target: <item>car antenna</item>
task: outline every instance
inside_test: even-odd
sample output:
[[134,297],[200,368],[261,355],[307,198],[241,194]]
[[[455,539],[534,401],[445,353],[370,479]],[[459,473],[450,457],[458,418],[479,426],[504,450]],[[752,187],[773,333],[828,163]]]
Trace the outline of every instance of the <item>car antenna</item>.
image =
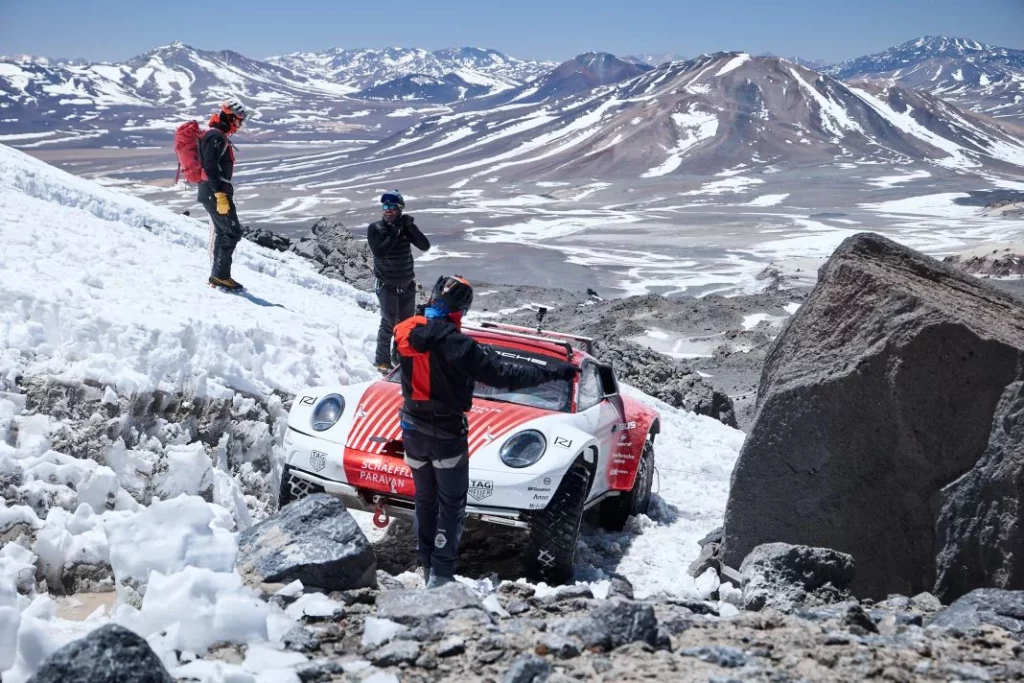
[[542,332],[542,321],[548,310],[547,307],[542,306],[538,306],[536,318],[537,318],[537,332],[540,333]]

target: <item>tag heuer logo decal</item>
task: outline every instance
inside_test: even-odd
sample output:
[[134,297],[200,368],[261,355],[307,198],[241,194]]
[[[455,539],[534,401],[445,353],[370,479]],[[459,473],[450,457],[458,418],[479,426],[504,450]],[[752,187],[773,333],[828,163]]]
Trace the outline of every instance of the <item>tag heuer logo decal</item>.
[[492,495],[493,491],[493,481],[475,480],[470,480],[470,485],[467,493],[473,498],[478,501],[482,500]]
[[310,466],[316,471],[322,471],[326,465],[326,454],[320,451],[312,450],[310,456]]
[[572,440],[561,437],[555,437],[554,441],[554,445],[558,447],[567,449],[571,448],[572,444]]

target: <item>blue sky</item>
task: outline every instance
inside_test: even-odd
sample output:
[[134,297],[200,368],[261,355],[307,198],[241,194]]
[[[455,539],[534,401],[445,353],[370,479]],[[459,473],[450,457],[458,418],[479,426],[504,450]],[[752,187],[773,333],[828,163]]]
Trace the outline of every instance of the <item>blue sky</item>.
[[738,50],[835,61],[874,52],[922,35],[948,35],[966,37],[1005,47],[1024,48],[1024,0],[864,0],[841,2],[830,0],[547,0],[390,0],[383,2],[340,0],[184,2],[173,0],[0,0],[0,54],[27,54],[120,61],[177,39],[201,49],[232,49],[254,58],[290,52],[340,47],[492,47],[517,57],[562,60],[593,49],[622,55],[669,52],[687,56],[722,50]]

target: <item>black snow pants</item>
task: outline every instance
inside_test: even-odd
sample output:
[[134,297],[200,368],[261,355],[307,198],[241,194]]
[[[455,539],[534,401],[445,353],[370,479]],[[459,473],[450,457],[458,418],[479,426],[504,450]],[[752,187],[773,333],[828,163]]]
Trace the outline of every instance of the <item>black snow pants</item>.
[[231,270],[233,253],[242,236],[242,229],[239,222],[233,198],[229,195],[230,211],[225,215],[218,214],[216,208],[216,197],[208,182],[204,181],[198,185],[198,198],[210,216],[212,224],[210,253],[212,262],[211,276],[221,279],[231,278]]
[[380,305],[381,321],[378,331],[375,358],[375,365],[394,365],[395,354],[392,347],[393,332],[395,325],[412,316],[414,312],[416,291],[415,282],[400,286],[384,284],[378,281],[376,291]]
[[468,442],[466,436],[448,439],[438,438],[418,430],[404,429],[403,436],[406,462],[412,470],[415,487],[415,515],[414,528],[417,540],[419,562],[421,566],[430,567],[433,575],[449,578],[454,576],[459,544],[463,529],[469,484],[468,471]]

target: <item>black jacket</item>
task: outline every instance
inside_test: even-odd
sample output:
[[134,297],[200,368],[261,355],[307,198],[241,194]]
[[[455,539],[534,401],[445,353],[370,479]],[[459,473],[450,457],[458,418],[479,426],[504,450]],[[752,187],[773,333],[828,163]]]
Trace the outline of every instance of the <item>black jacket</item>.
[[233,146],[224,131],[212,126],[199,140],[199,153],[205,176],[211,192],[224,192],[230,196],[233,192],[231,181],[235,161],[234,157]]
[[415,246],[422,251],[430,250],[430,242],[414,223],[413,216],[403,215],[393,225],[382,220],[369,224],[367,232],[367,240],[374,258],[373,268],[375,276],[382,284],[399,287],[407,285],[414,280],[413,258],[410,246]]
[[428,319],[420,315],[403,321],[394,329],[400,360],[403,400],[402,423],[443,438],[466,434],[465,413],[471,408],[476,380],[494,387],[514,390],[535,386],[554,379],[571,377],[576,371],[570,364],[553,359],[545,366],[503,360],[494,350],[461,333],[456,325],[448,318]]

